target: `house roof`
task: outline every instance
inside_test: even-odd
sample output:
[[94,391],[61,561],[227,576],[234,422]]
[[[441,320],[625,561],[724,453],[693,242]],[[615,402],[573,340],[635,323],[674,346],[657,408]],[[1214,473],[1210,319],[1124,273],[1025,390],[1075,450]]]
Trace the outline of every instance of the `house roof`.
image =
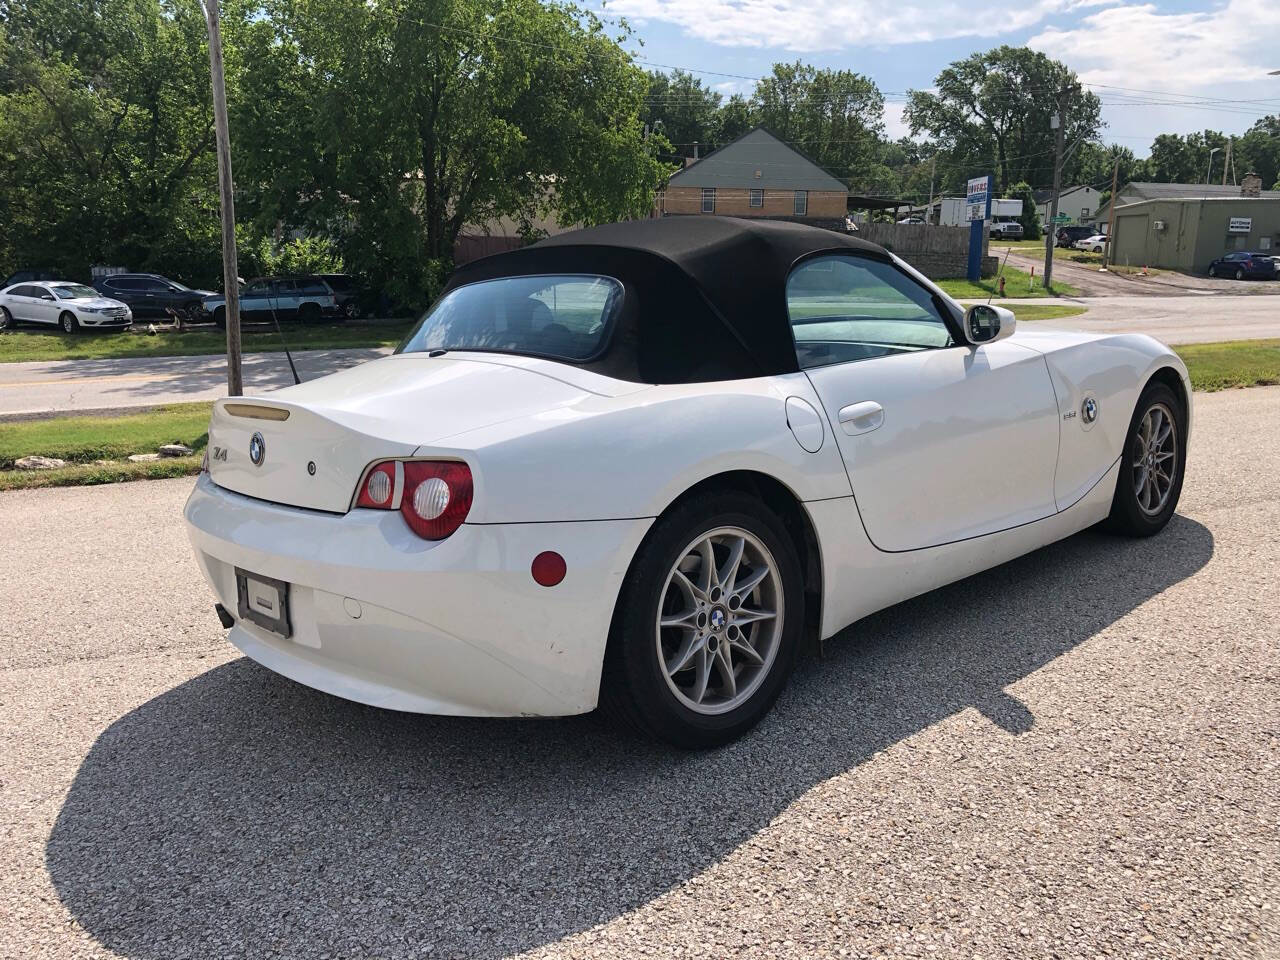
[[792,222],[711,216],[658,218],[609,224],[560,234],[524,248],[460,265],[447,284],[446,293],[462,285],[500,278],[550,274],[596,274],[621,280],[627,292],[619,322],[603,355],[583,363],[588,369],[625,380],[652,383],[701,382],[797,372],[799,368],[786,305],[786,281],[797,260],[820,253],[852,254],[888,261],[890,256],[882,247],[839,232]]
[[669,186],[702,188],[711,187],[826,191],[847,192],[846,184],[764,128],[757,126],[738,138],[672,175],[668,182]]
[[[1051,189],[1040,189],[1033,191],[1033,196],[1034,202],[1038,205],[1051,202],[1053,193]],[[1059,197],[1060,201],[1064,198],[1078,191],[1095,189],[1088,185],[1078,185],[1071,187],[1065,188],[1060,191]]]
[[[1118,191],[1121,198],[1132,197],[1143,200],[1166,199],[1241,198],[1241,187],[1236,185],[1192,184],[1174,183],[1130,182]],[[1265,198],[1280,198],[1280,190],[1263,190],[1260,195]]]

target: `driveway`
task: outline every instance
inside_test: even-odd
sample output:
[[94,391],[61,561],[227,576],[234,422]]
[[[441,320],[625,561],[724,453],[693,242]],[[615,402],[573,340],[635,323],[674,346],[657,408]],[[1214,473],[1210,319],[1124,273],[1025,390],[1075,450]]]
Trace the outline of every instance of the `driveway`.
[[[1104,272],[1097,267],[1070,261],[1059,256],[1054,259],[1054,280],[1074,286],[1086,297],[1123,296],[1131,297],[1140,296],[1159,297],[1221,295],[1235,296],[1280,295],[1280,281],[1237,280],[1175,273],[1164,273],[1143,277]],[[1042,276],[1044,264],[1043,249],[1036,253],[1015,247],[1008,255],[1008,264],[1025,271],[1035,270],[1036,277]],[[1004,260],[1006,248],[997,243],[991,243],[990,252]]]
[[225,641],[177,518],[191,480],[0,494],[0,523],[10,534],[0,604],[0,956],[9,958],[406,957],[977,957],[1269,958],[1280,955],[1280,584],[1280,387],[1200,396],[1180,516],[1156,539],[1119,540],[1092,531],[868,619],[828,644],[825,661],[805,660],[772,715],[746,739],[718,751],[690,754],[635,741],[587,718],[484,721],[411,716],[353,705],[291,683],[237,656]]

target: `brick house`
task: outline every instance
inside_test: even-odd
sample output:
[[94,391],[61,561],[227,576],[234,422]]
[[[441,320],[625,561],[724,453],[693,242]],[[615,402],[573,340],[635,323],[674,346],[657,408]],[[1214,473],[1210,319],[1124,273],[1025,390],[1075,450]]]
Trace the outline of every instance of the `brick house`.
[[847,209],[847,188],[845,184],[765,129],[759,126],[672,175],[658,196],[655,213],[659,216],[678,215],[711,215],[792,219],[828,226],[842,225]]

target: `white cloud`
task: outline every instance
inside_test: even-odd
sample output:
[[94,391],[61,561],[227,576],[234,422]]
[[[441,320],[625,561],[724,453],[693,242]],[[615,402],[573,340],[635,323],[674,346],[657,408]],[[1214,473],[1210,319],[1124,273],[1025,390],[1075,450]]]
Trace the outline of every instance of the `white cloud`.
[[780,47],[801,53],[840,49],[857,44],[893,45],[967,36],[993,37],[1032,27],[1051,14],[1110,3],[1117,0],[878,0],[610,0],[609,13],[674,23],[695,38],[723,46]]
[[[1253,0],[1230,0],[1224,8],[1195,12],[1164,13],[1153,3],[1110,7],[1087,16],[1072,29],[1047,28],[1029,40],[1027,45],[1069,64],[1085,82],[1146,90],[1203,91],[1226,84],[1264,82],[1268,66],[1275,68],[1275,30],[1259,15],[1261,10]],[[1253,98],[1268,96],[1254,87]],[[1272,93],[1280,99],[1280,82]]]
[[883,116],[886,137],[890,140],[897,140],[910,135],[910,129],[903,116],[906,104],[901,102],[886,102],[883,109]]

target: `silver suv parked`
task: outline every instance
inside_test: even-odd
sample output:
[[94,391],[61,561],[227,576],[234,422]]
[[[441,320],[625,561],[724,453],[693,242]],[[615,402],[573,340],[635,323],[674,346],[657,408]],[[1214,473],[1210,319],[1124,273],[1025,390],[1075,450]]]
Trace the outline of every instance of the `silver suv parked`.
[[[337,320],[344,319],[333,290],[319,277],[266,277],[255,279],[243,285],[240,291],[240,309],[242,319],[248,321],[295,320],[305,323],[315,323],[327,318]],[[218,326],[225,326],[225,297],[220,293],[203,299],[203,307]]]

